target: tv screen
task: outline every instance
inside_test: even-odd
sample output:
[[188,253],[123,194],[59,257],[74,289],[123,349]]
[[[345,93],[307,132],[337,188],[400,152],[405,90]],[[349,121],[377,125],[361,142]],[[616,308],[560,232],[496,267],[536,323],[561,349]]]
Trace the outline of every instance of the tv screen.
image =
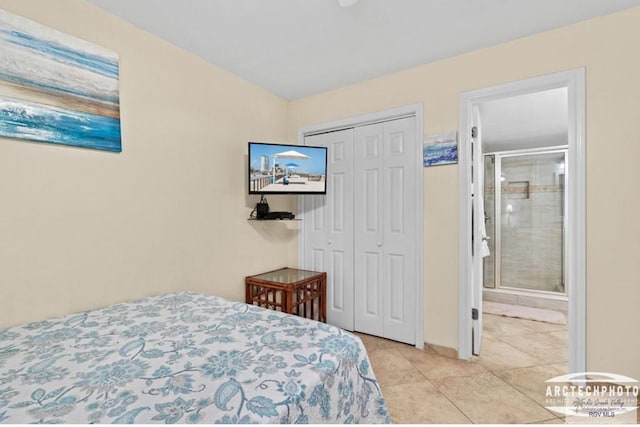
[[318,147],[252,142],[248,143],[248,186],[249,194],[326,194],[327,162],[327,147]]

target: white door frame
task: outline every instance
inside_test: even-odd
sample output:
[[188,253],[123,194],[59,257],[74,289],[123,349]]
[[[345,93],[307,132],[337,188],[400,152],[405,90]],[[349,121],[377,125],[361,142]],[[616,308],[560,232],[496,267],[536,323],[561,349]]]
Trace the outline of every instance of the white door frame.
[[567,273],[570,290],[568,309],[569,315],[569,372],[586,372],[586,169],[585,124],[585,68],[580,68],[572,70],[462,93],[460,97],[459,148],[459,296],[458,331],[458,352],[460,360],[471,358],[471,302],[472,266],[471,243],[471,162],[469,144],[473,106],[482,102],[544,90],[567,87],[568,91],[568,170],[571,171],[568,177],[568,226],[567,230],[568,248]]
[[[415,192],[417,211],[415,216],[417,236],[416,271],[416,341],[415,348],[424,349],[424,282],[423,259],[424,248],[423,229],[424,224],[423,185],[423,155],[422,151],[423,119],[423,104],[419,103],[337,120],[298,128],[298,144],[303,145],[305,136],[386,121],[404,117],[415,116],[417,144],[416,142],[415,165],[416,169]],[[298,262],[304,268],[304,262],[305,238],[304,227],[301,227],[298,239]],[[302,207],[302,199],[298,198],[298,205],[299,216],[304,222],[304,213]]]

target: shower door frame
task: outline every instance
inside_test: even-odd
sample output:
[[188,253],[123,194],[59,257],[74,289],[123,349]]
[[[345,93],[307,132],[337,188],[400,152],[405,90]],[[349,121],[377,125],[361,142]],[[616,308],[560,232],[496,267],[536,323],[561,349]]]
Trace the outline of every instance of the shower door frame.
[[[494,231],[493,235],[494,243],[494,288],[485,288],[483,276],[483,288],[492,291],[543,296],[561,297],[567,300],[569,292],[569,283],[566,266],[568,249],[567,232],[567,226],[568,198],[566,194],[569,170],[568,159],[568,149],[567,145],[535,148],[529,148],[514,150],[497,151],[482,153],[484,161],[487,156],[494,156]],[[561,152],[564,156],[565,169],[563,179],[563,208],[562,231],[562,276],[564,292],[548,291],[507,286],[503,286],[501,278],[502,274],[501,245],[502,207],[502,182],[500,174],[502,159],[507,158],[548,154],[554,154]],[[484,200],[486,201],[486,194]]]

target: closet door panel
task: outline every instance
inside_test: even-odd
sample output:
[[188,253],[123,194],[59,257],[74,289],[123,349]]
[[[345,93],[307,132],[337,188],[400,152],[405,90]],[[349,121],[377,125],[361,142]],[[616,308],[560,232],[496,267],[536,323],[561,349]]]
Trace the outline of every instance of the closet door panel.
[[383,276],[384,272],[382,239],[383,235],[383,171],[384,127],[382,123],[355,128],[355,143],[354,163],[355,177],[354,234],[355,244],[355,329],[359,331],[378,336],[384,336],[383,323]]
[[384,169],[383,196],[384,216],[382,237],[383,245],[383,265],[385,266],[383,287],[384,291],[383,298],[386,302],[384,306],[384,337],[414,345],[415,341],[416,285],[416,263],[421,261],[416,259],[415,235],[417,230],[415,191],[417,141],[415,133],[415,118],[405,118],[384,123]]
[[303,197],[305,240],[305,258],[303,262],[303,268],[327,272],[327,323],[349,330],[354,330],[354,308],[353,229],[353,129],[305,137],[305,145],[328,147],[327,196],[312,195]]

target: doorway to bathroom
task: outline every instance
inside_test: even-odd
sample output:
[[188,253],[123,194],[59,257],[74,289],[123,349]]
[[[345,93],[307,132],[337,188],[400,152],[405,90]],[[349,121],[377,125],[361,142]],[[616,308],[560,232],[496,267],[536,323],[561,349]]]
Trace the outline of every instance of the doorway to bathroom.
[[[462,93],[460,100],[459,176],[460,180],[459,347],[459,357],[465,360],[476,354],[483,358],[503,353],[505,348],[520,356],[526,365],[534,360],[563,365],[571,372],[584,371],[586,323],[585,209],[584,68]],[[497,316],[512,316],[527,319],[521,310],[558,312],[566,323],[565,327],[540,327],[532,323],[501,322]],[[483,311],[487,314],[486,350],[482,356],[483,328]],[[503,305],[496,314],[486,308],[492,304]],[[562,347],[560,353],[550,354],[551,347]],[[517,328],[518,336],[511,335]]]

